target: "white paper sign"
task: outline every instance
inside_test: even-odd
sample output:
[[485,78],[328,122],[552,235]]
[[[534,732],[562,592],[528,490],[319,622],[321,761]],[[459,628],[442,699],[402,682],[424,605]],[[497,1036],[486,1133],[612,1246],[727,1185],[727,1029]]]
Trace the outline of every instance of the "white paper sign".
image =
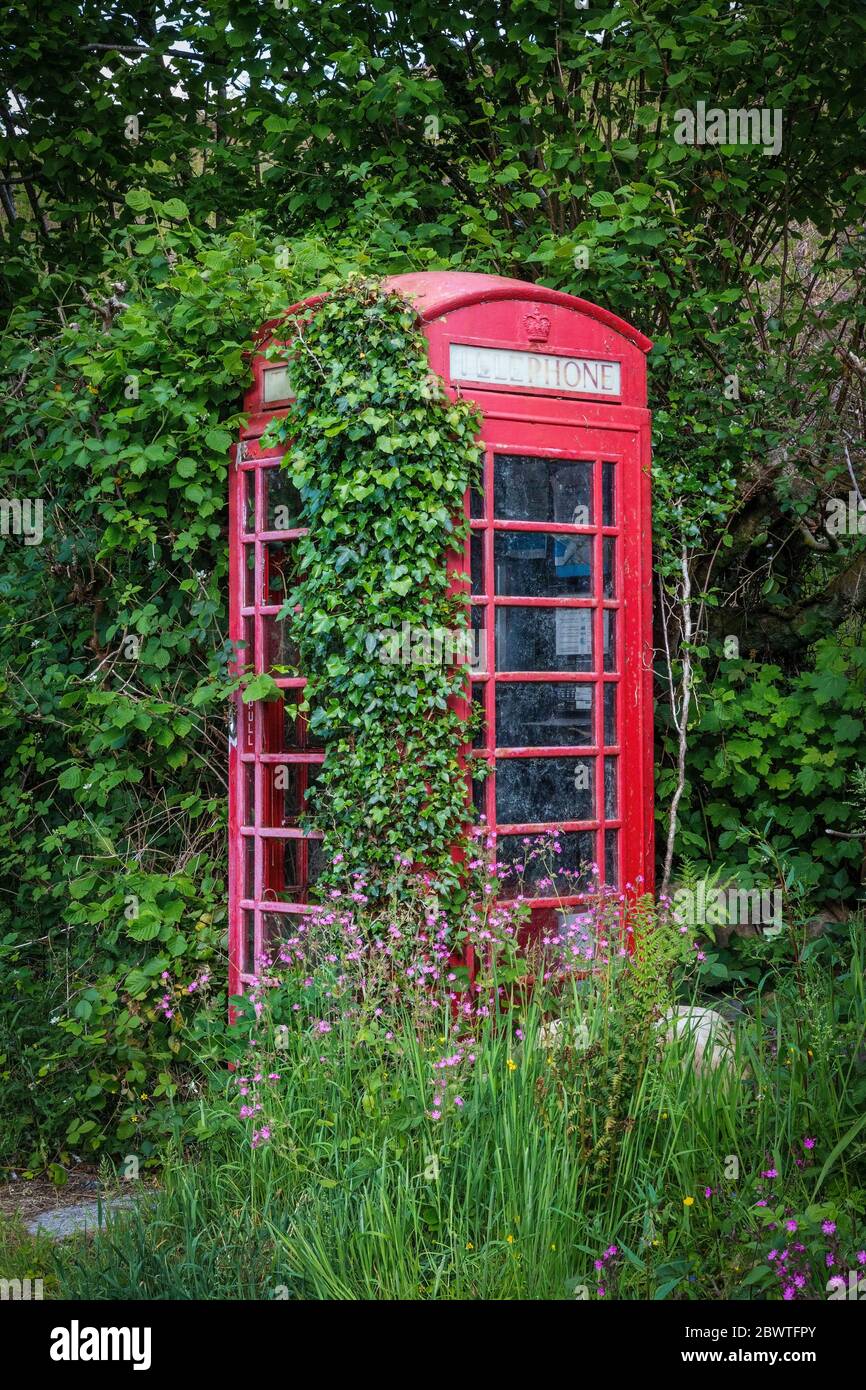
[[564,356],[511,349],[483,347],[452,343],[450,347],[450,373],[452,381],[490,385],[532,388],[547,392],[572,393],[605,397],[618,397],[621,392],[620,362]]
[[555,640],[556,656],[591,656],[591,609],[555,609]]
[[276,366],[274,367],[266,367],[263,374],[262,402],[266,404],[280,400],[292,398],[293,394],[289,378],[288,366]]

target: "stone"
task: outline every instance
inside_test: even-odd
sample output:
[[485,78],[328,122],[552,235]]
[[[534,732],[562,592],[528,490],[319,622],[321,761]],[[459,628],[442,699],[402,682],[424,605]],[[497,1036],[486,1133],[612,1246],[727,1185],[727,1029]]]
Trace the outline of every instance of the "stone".
[[539,1031],[537,1042],[537,1046],[548,1051],[556,1050],[569,1043],[579,1052],[586,1051],[590,1044],[589,1031],[586,1022],[582,1019],[575,1019],[573,1025],[573,1031],[570,1038],[564,1026],[564,1020],[560,1018],[555,1018],[544,1023]]
[[28,1231],[31,1235],[41,1234],[57,1241],[76,1234],[90,1235],[106,1223],[108,1218],[120,1211],[127,1210],[135,1205],[135,1198],[131,1197],[107,1198],[101,1202],[83,1202],[42,1212],[25,1224]]
[[734,1059],[734,1034],[728,1022],[718,1013],[710,1009],[693,1006],[675,1006],[664,1014],[656,1026],[664,1031],[662,1043],[670,1043],[679,1038],[691,1039],[693,1046],[693,1062],[695,1073],[701,1075],[730,1067]]

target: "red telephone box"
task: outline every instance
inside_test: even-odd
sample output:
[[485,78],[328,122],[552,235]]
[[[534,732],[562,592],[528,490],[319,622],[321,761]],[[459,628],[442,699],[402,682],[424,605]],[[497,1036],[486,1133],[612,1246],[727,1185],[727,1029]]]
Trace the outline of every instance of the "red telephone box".
[[[510,862],[525,858],[525,839],[556,826],[561,871],[597,866],[603,881],[624,889],[653,879],[650,415],[646,407],[646,337],[611,313],[576,297],[527,283],[487,275],[444,272],[394,276],[385,286],[413,301],[425,325],[431,364],[451,394],[470,398],[480,407],[485,454],[483,487],[465,498],[470,527],[466,556],[477,657],[471,671],[471,698],[483,715],[483,733],[471,753],[492,768],[485,782],[473,782],[475,804],[497,836],[497,858]],[[306,792],[325,756],[300,719],[285,713],[305,681],[277,676],[285,702],[237,702],[230,751],[230,990],[239,993],[261,953],[290,938],[309,902],[319,868],[320,840],[298,828]],[[291,401],[287,367],[260,355],[253,362],[254,384],[244,400],[249,419],[232,459],[230,493],[231,640],[244,644],[242,661],[259,672],[293,661],[276,615],[293,581],[292,544],[301,536],[300,501],[278,465],[284,450],[259,447],[264,427]],[[569,902],[567,874],[558,883],[530,865],[527,886],[536,926]],[[260,349],[290,337],[285,320],[320,303],[320,296],[295,306],[260,334]]]

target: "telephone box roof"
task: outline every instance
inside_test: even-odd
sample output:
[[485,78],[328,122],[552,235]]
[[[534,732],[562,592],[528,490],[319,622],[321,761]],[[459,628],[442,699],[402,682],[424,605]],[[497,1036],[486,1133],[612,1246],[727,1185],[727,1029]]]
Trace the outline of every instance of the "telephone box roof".
[[[638,330],[608,310],[578,297],[543,286],[510,278],[470,272],[443,271],[439,272],[415,272],[388,277],[383,282],[383,288],[400,294],[414,304],[424,322],[429,322],[470,304],[516,299],[560,305],[604,324],[646,353],[652,346],[651,340]],[[260,349],[273,335],[284,320],[306,308],[312,308],[326,298],[326,294],[316,294],[293,305],[282,315],[262,325],[257,336]]]

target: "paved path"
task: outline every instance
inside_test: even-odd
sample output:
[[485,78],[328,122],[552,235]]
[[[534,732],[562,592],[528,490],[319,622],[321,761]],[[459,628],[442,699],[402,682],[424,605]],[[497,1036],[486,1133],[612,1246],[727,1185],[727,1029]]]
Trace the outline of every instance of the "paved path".
[[102,1203],[89,1201],[45,1211],[27,1222],[27,1230],[34,1235],[39,1233],[58,1240],[80,1233],[92,1233],[106,1223],[106,1219],[115,1213],[135,1206],[136,1199],[130,1195],[105,1199]]

